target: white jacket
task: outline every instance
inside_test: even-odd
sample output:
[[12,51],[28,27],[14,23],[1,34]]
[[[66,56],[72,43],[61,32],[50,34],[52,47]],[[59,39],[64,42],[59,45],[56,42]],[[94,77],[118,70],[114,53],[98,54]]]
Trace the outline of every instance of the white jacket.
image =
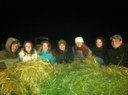
[[37,59],[37,54],[35,49],[34,54],[32,54],[32,55],[27,53],[22,50],[24,49],[21,49],[20,53],[19,51],[19,57],[22,62],[25,62],[31,60]]

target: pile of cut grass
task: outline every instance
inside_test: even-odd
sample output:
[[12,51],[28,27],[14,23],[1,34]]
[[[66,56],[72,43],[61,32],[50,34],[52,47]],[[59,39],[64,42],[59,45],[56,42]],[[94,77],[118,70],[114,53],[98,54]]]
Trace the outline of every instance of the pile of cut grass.
[[124,67],[110,66],[99,66],[95,64],[90,64],[86,63],[89,61],[85,60],[84,62],[74,62],[71,64],[66,65],[65,64],[64,69],[62,69],[58,75],[58,76],[50,78],[43,83],[42,84],[42,90],[41,95],[78,95],[128,95],[128,69]]
[[6,70],[2,72],[0,72],[0,84],[1,86],[0,91],[0,95],[128,95],[128,68],[122,67],[112,66],[101,66],[96,62],[94,57],[89,57],[85,60],[81,61],[74,61],[70,64],[51,64],[47,63],[45,64],[37,60],[38,61],[30,61],[23,64],[17,64],[13,67]]
[[39,93],[40,91],[39,84],[45,80],[47,80],[47,77],[51,76],[50,74],[54,72],[54,69],[52,65],[48,63],[47,64],[43,64],[39,61],[31,61],[27,62],[23,64],[18,63],[13,67],[7,69],[1,72],[0,73],[0,84],[1,86],[0,91],[0,95],[31,95],[35,94],[35,95]]

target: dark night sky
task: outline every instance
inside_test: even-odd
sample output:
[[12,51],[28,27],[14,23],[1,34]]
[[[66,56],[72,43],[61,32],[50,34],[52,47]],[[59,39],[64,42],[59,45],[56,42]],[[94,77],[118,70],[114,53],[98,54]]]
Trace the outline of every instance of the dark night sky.
[[93,4],[87,5],[89,4],[83,4],[82,2],[78,2],[76,3],[71,3],[67,5],[64,4],[50,3],[47,4],[48,6],[41,8],[3,8],[1,11],[1,15],[0,17],[2,25],[0,31],[0,39],[3,43],[4,42],[6,41],[7,37],[13,36],[18,38],[22,41],[28,40],[29,39],[33,41],[34,41],[35,37],[38,37],[45,36],[49,37],[50,41],[55,43],[60,39],[64,39],[70,43],[71,42],[72,43],[73,42],[75,37],[78,36],[83,36],[83,37],[87,43],[94,43],[94,41],[97,36],[101,36],[105,37],[106,40],[109,41],[109,37],[114,34],[119,34],[124,38],[124,42],[128,41],[127,37],[128,35],[128,8],[126,3],[124,2],[120,2],[116,4],[97,4]]

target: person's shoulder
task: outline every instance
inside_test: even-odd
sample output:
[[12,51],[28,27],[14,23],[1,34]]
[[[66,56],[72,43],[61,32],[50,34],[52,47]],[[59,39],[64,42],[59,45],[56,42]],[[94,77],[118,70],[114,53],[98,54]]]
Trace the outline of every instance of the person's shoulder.
[[19,51],[19,52],[23,52],[24,51],[22,47]]
[[126,43],[125,46],[128,51],[128,43]]
[[59,49],[57,48],[55,48],[51,50],[53,54],[55,54],[59,52]]
[[22,48],[19,52],[19,56],[24,56],[25,54],[25,53]]
[[128,42],[126,43],[124,44],[128,46]]
[[0,59],[6,59],[6,57],[8,54],[6,50],[1,50],[0,53]]
[[34,48],[34,53],[38,54],[36,53],[39,52],[35,49]]
[[77,50],[75,46],[72,46],[71,50],[74,54],[76,52],[74,51],[78,51]]
[[0,51],[0,55],[5,55],[7,52],[5,49]]
[[128,43],[126,43],[122,45],[124,46],[124,47],[128,49]]
[[110,46],[105,48],[106,53],[112,53],[112,52],[114,49]]
[[55,48],[51,50],[54,52],[58,51],[58,48]]
[[92,50],[96,50],[98,48],[95,46],[91,47],[93,48],[89,48]]
[[72,46],[71,48],[72,50],[75,49],[75,46]]
[[24,51],[22,47],[19,51],[19,55],[21,53],[24,53]]
[[126,43],[122,45],[122,48],[124,52],[128,53],[128,43]]

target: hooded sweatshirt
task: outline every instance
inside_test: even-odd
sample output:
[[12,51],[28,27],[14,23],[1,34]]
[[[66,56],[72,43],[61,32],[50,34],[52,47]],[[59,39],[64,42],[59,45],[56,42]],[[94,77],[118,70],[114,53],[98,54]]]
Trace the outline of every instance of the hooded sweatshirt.
[[5,50],[0,51],[0,55],[4,58],[6,59],[9,58],[17,58],[18,56],[18,49],[16,53],[14,53],[11,51],[11,47],[13,43],[18,42],[19,46],[20,44],[20,42],[15,38],[10,37],[9,39],[8,37],[8,39],[5,46]]

